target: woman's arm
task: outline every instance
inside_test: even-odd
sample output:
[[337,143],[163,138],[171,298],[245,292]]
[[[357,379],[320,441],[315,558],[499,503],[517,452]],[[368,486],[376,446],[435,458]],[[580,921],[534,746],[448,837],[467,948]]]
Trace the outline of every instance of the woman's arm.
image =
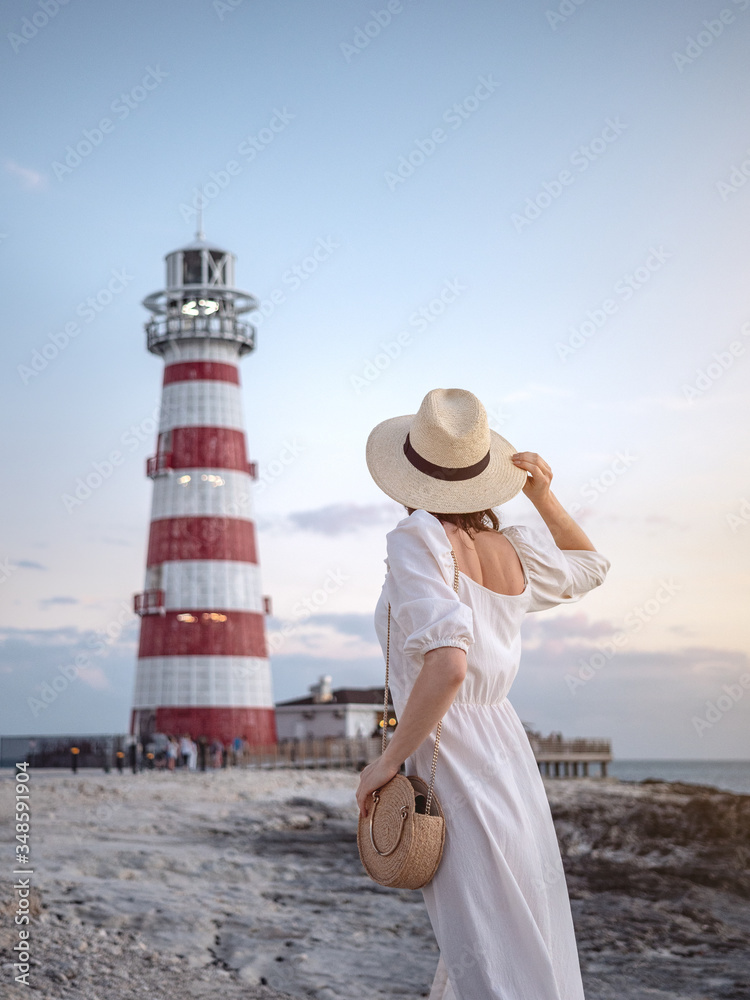
[[595,547],[586,534],[551,491],[550,486],[553,474],[549,465],[537,453],[523,452],[511,457],[517,467],[525,470],[530,474],[523,491],[534,505],[546,524],[558,548],[562,550],[585,550],[596,551]]
[[424,662],[395,731],[381,757],[362,770],[356,796],[361,816],[366,816],[372,800],[371,793],[385,784],[397,773],[404,762],[421,744],[440,720],[452,703],[466,673],[466,652],[458,647],[444,646],[428,651],[424,656]]

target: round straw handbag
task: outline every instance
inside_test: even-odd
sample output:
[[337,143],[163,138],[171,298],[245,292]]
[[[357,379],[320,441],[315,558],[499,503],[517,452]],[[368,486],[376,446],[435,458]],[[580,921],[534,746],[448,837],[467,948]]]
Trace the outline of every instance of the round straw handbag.
[[[419,777],[397,774],[383,786],[372,793],[372,803],[367,817],[359,816],[357,842],[361,861],[368,875],[380,885],[397,888],[419,889],[428,884],[436,872],[442,856],[445,837],[445,819],[434,789],[435,778],[442,724],[441,719],[437,726],[429,785]],[[389,603],[386,654],[386,669],[381,752],[385,752],[388,717],[388,700],[391,609]],[[454,552],[454,590],[458,592],[459,571]]]

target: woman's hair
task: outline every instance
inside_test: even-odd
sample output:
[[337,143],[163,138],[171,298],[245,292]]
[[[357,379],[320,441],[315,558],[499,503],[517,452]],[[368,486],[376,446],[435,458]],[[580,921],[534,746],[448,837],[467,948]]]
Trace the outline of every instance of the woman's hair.
[[[482,511],[458,514],[429,512],[442,522],[449,522],[466,531],[472,539],[479,532],[489,530],[500,531],[500,521],[495,511],[491,508]],[[407,507],[408,515],[412,514],[416,508]]]

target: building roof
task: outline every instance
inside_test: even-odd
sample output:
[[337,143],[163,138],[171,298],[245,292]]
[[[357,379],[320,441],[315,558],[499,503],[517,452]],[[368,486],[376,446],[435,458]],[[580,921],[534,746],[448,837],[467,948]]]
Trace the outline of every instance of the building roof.
[[357,704],[378,705],[382,706],[384,697],[384,689],[379,687],[371,688],[340,688],[332,691],[332,699],[328,701],[316,701],[313,695],[284,701],[277,702],[276,706],[298,705],[325,704]]
[[205,249],[217,251],[224,253],[228,253],[225,249],[207,241],[206,239],[201,237],[184,246],[180,247],[176,250],[170,253],[174,253],[182,251],[199,250]]

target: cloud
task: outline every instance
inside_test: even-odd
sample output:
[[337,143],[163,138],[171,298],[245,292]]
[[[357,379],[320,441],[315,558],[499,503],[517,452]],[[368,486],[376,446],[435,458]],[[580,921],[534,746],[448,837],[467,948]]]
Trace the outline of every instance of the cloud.
[[638,396],[627,398],[612,398],[605,400],[598,400],[591,408],[596,411],[603,412],[631,414],[647,414],[656,412],[669,412],[689,409],[692,404],[680,395],[667,393]]
[[12,160],[5,160],[5,166],[6,172],[19,179],[22,187],[26,190],[40,190],[47,187],[47,179],[45,175],[36,170],[21,165]]
[[[743,687],[739,679],[750,673],[750,660],[745,652],[690,644],[671,651],[631,650],[626,644],[609,657],[597,655],[617,629],[605,619],[593,620],[582,612],[560,616],[528,616],[523,627],[523,645],[519,670],[507,698],[522,719],[543,733],[560,730],[567,737],[602,737],[612,739],[615,758],[701,758],[725,759],[747,757],[747,732],[750,728],[750,689]],[[384,666],[381,650],[375,639],[370,614],[317,614],[297,626],[271,656],[275,700],[304,696],[321,674],[331,674],[334,687],[370,687],[382,683]],[[696,726],[694,719],[711,717],[708,704],[728,704],[727,687],[734,695],[731,708],[707,728]],[[566,676],[576,677],[583,667],[589,679],[572,690]]]
[[[691,644],[671,651],[634,651],[625,646],[603,662],[593,656],[613,631],[609,623],[579,613],[553,617],[529,616],[524,625],[524,641],[519,670],[507,698],[520,717],[540,732],[561,731],[567,737],[610,737],[616,758],[730,759],[747,757],[747,733],[750,729],[750,691],[739,680],[750,673],[750,660],[745,652]],[[126,732],[133,688],[138,622],[126,624],[120,635],[105,644],[102,635],[73,628],[0,630],[0,671],[4,696],[0,705],[0,731],[4,734]],[[384,659],[375,638],[370,614],[320,613],[296,624],[270,620],[269,639],[287,624],[294,627],[271,656],[274,699],[278,701],[306,695],[321,674],[331,674],[335,687],[371,687],[383,683]],[[34,714],[32,706],[81,652],[87,655],[76,677],[58,691],[56,699]],[[590,662],[598,663],[586,683],[572,691],[566,679]],[[718,705],[718,720],[698,729],[694,719],[715,719]]]
[[[625,514],[612,511],[603,511],[597,511],[599,521],[628,526],[638,526],[645,525],[645,529],[652,535],[667,530],[674,530],[683,531],[693,530],[694,525],[680,521],[670,516],[661,514]],[[593,510],[593,506],[587,506],[581,513],[589,513]],[[580,514],[575,516],[580,520]]]
[[341,633],[358,636],[364,640],[373,643],[377,641],[372,613],[361,614],[355,613],[332,613],[330,614],[316,614],[315,621],[321,624],[331,625]]
[[557,656],[569,648],[582,646],[589,650],[597,641],[609,638],[618,629],[610,622],[605,620],[593,621],[583,612],[545,619],[536,615],[527,616],[523,624],[523,648],[527,650],[536,650],[546,655]]
[[332,678],[332,685],[334,689],[346,687],[373,687],[384,684],[384,666],[381,658],[377,657],[347,661],[329,660],[302,654],[273,656],[271,663],[274,702],[278,702],[307,696],[311,685],[316,683],[322,674],[330,674]]
[[681,624],[676,624],[668,626],[668,631],[669,631],[686,638],[695,636],[697,633],[697,629]]
[[0,731],[5,735],[67,733],[124,733],[127,728],[133,688],[136,653],[137,622],[128,622],[117,637],[105,640],[103,635],[74,628],[38,629],[5,628],[0,630],[0,671],[2,675],[3,698],[0,704]]
[[[632,650],[626,645],[616,650],[607,640],[614,631],[606,622],[588,621],[584,614],[558,618],[526,620],[520,666],[509,697],[521,717],[542,732],[561,731],[567,736],[604,737],[612,739],[615,756],[630,758],[734,758],[747,756],[747,732],[750,727],[750,689],[742,687],[739,678],[750,675],[750,659],[744,651],[694,645],[667,651]],[[726,687],[735,693],[729,710],[709,727],[696,726],[695,719],[706,718],[709,704],[728,697]],[[586,677],[582,685],[572,681]]]
[[61,595],[39,600],[39,605],[44,608],[54,605],[73,605],[81,603],[77,598]]
[[328,536],[334,536],[387,523],[395,525],[394,515],[400,513],[405,516],[403,508],[394,503],[388,503],[368,505],[359,505],[351,503],[340,503],[309,510],[290,513],[287,517],[293,526],[301,530]]
[[334,624],[318,621],[317,617],[298,622],[288,621],[277,630],[268,630],[268,642],[270,655],[275,656],[278,652],[287,655],[309,655],[328,660],[349,660],[380,655],[380,648],[373,635],[369,641],[356,633],[337,628]]
[[37,562],[30,560],[18,560],[15,565],[19,568],[23,568],[41,570],[45,570],[48,568]]
[[308,655],[338,662],[348,659],[378,657],[381,651],[375,632],[372,613],[326,613],[318,612],[308,617],[284,620],[271,615],[267,622],[267,631],[270,655],[274,658],[278,655]]

